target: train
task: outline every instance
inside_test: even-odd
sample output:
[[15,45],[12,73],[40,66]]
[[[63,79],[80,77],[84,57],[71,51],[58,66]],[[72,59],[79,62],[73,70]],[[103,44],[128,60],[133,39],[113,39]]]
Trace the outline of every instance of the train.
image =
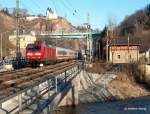
[[34,43],[30,44],[27,45],[26,50],[26,59],[28,64],[34,66],[43,66],[49,64],[54,64],[58,62],[68,61],[71,60],[78,59],[78,52],[73,50],[64,48],[51,45],[48,45],[44,42],[46,41],[35,41]]

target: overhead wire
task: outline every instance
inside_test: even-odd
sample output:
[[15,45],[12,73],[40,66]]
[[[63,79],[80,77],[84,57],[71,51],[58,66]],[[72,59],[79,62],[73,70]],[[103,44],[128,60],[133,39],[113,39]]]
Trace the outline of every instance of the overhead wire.
[[[60,4],[56,4],[55,0],[51,0],[47,0],[50,2],[51,1],[51,5],[52,3],[57,14],[58,14],[60,9],[62,9],[61,11],[64,11],[62,8],[62,5],[66,11],[65,15],[65,19],[66,17],[67,12],[74,16],[75,17],[79,20],[82,20],[80,19],[84,20],[83,19],[81,15],[80,14],[79,10],[76,9],[69,1],[70,0],[64,0],[66,1],[62,0],[59,1],[61,2],[56,2]],[[40,1],[36,0],[30,0],[32,3],[40,13],[42,10],[42,12],[46,12],[47,11],[42,9],[44,8],[41,8],[41,6],[39,4],[41,0]],[[28,7],[26,8],[30,9],[30,13],[31,12],[34,14],[36,14],[32,11],[34,10]],[[25,4],[22,6],[27,6]],[[57,5],[61,5],[61,7],[59,6]]]
[[[39,11],[45,12],[45,10],[38,5],[39,1],[37,4],[37,0],[29,0],[32,1],[32,3],[36,6]],[[35,2],[33,2],[33,1],[34,1]]]
[[72,10],[76,13],[78,13],[78,10],[75,8],[74,7],[68,0],[64,0],[68,3],[68,6],[72,8]]
[[64,11],[61,6],[63,5],[57,4],[60,2],[56,3],[58,2],[55,2],[55,0],[47,0],[52,3],[57,14],[59,14],[59,11]]
[[54,6],[54,7],[57,15],[58,11],[59,10],[57,10],[55,2],[52,0],[51,0]]
[[[59,9],[57,10],[58,14],[61,14],[59,15],[65,18],[67,17],[65,16],[67,11],[67,10],[63,8],[61,3],[59,2],[55,2],[55,0],[52,0],[54,4],[58,6],[57,7],[55,6],[57,8],[55,9]],[[64,14],[62,12],[63,10]]]
[[74,11],[72,11],[72,9],[66,5],[64,1],[62,0],[60,0],[68,12],[69,12],[73,15],[75,15]]
[[83,20],[81,14],[80,16],[79,10],[78,10],[75,8],[73,6],[70,2],[65,0],[65,2],[62,0],[59,1],[63,1],[62,2],[66,8],[70,11],[71,11],[72,15],[74,16],[79,20]]
[[[77,16],[80,14],[78,12],[68,0],[67,3],[69,4],[66,4],[63,0],[59,0],[63,3],[60,5],[63,5],[67,12],[70,13],[72,14],[70,15],[76,16],[78,19],[80,17],[81,19],[81,16]],[[37,3],[38,0],[30,0],[35,7],[37,7],[37,10],[40,11],[45,12],[45,10],[43,10],[43,7],[42,9],[38,3],[40,2]],[[59,8],[56,7],[56,2],[53,0],[49,0],[47,1],[51,1],[53,5],[56,12],[57,13],[58,13],[58,9],[61,9]],[[33,10],[31,10],[33,14],[34,14]],[[25,4],[24,3],[24,5],[25,5]],[[71,6],[71,7],[70,8],[70,6]],[[28,7],[28,9],[29,9],[29,8]],[[61,11],[62,11],[63,10],[61,10]]]
[[25,9],[30,10],[30,11],[33,15],[35,13],[32,8],[30,8],[25,4],[22,2],[19,3],[23,6],[25,6],[22,8],[27,8]]
[[[62,4],[59,2],[54,1],[56,0],[47,0],[50,2],[51,1],[53,5],[57,15],[58,13],[59,15],[59,11],[61,11],[65,12],[65,9],[67,12],[68,10],[67,11],[66,8],[64,9],[63,7],[62,9]],[[66,17],[66,16],[62,16],[63,17],[67,18]],[[64,14],[66,15],[66,13]],[[62,14],[62,13],[61,12],[61,14]]]

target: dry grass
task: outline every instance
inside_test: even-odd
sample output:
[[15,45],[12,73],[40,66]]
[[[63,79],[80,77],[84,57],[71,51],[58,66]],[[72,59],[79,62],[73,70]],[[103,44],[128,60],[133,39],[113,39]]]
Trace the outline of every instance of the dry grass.
[[119,73],[117,78],[109,83],[107,86],[107,88],[114,97],[119,100],[123,100],[131,98],[136,98],[144,96],[150,95],[150,92],[142,86],[140,84],[136,83],[135,78],[134,80],[133,76],[129,76],[126,72],[123,72]]
[[141,83],[142,82],[143,84],[144,80],[144,76],[145,77],[142,71],[141,70],[140,68],[139,70],[139,64],[137,63],[130,63],[132,64],[127,64],[123,66],[122,72],[127,74],[127,75],[131,81],[136,81],[134,82]]
[[118,77],[114,80],[110,82],[107,86],[108,89],[116,99],[120,99],[123,100],[131,98],[136,98],[144,96],[150,95],[150,89],[148,89],[148,85],[146,84],[144,79],[144,75],[140,69],[139,68],[137,63],[130,63],[132,64],[127,64],[122,66],[122,70],[119,74],[118,72]]
[[131,82],[132,81],[131,78],[128,77],[126,73],[121,72],[119,73],[118,74],[118,75],[116,79],[117,80],[123,82]]
[[85,70],[88,72],[93,73],[103,74],[104,73],[112,67],[112,64],[108,63],[103,63],[97,62],[95,63],[93,63],[91,68],[90,66],[89,68],[88,64]]

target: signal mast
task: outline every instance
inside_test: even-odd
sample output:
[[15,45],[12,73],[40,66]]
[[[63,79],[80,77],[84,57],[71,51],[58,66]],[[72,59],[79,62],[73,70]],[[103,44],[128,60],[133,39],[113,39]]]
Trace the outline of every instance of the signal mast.
[[16,60],[20,60],[21,58],[20,46],[20,42],[19,31],[20,31],[19,28],[19,0],[16,0]]

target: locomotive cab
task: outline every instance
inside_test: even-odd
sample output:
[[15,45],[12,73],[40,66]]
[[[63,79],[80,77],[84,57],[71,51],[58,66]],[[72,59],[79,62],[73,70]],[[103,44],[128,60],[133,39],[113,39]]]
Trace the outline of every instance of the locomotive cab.
[[34,43],[36,44],[30,44],[28,45],[26,51],[27,49],[26,54],[26,56],[28,63],[34,65],[38,65],[42,63],[40,62],[42,57],[41,49],[41,45]]

